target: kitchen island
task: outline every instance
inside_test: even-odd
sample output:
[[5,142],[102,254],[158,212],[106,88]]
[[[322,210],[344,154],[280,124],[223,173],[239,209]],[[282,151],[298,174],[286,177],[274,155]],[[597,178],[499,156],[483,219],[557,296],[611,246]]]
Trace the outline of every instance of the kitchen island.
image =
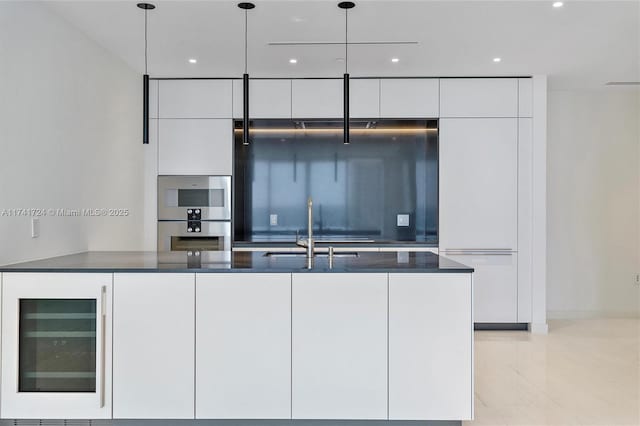
[[[473,368],[472,269],[429,252],[369,253],[337,253],[332,260],[323,254],[311,259],[295,253],[233,252],[181,253],[129,252],[90,252],[0,267],[2,278],[2,373],[0,417],[47,419],[124,419],[268,419],[371,420],[434,420],[456,422],[473,418]],[[89,350],[80,353],[67,348],[79,334],[55,334],[55,327],[75,318],[93,319],[84,335]],[[53,301],[88,301],[93,312],[46,311]],[[23,346],[31,339],[39,339],[36,360],[32,362]],[[43,302],[43,310],[25,315],[21,312],[23,303]],[[35,379],[37,391],[20,391],[27,378]],[[83,377],[85,389],[74,391],[78,377]]]

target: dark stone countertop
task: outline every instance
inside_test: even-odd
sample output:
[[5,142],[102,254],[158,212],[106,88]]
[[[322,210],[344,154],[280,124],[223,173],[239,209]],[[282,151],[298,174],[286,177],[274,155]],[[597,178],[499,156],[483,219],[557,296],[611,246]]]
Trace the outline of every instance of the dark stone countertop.
[[249,273],[289,273],[293,272],[350,273],[472,273],[472,268],[429,252],[361,252],[354,256],[345,256],[345,253],[336,253],[331,268],[326,254],[316,256],[310,266],[305,256],[295,256],[291,253],[275,257],[265,256],[265,252],[204,252],[199,256],[188,256],[186,252],[88,252],[8,265],[0,266],[0,272],[148,272],[196,272],[207,273],[226,272]]

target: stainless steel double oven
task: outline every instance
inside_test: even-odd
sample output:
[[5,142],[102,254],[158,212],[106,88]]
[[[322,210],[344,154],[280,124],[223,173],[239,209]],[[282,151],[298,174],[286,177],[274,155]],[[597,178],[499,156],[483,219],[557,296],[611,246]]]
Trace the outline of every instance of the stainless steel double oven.
[[184,251],[193,253],[213,251],[231,250],[231,176],[158,176],[158,251]]

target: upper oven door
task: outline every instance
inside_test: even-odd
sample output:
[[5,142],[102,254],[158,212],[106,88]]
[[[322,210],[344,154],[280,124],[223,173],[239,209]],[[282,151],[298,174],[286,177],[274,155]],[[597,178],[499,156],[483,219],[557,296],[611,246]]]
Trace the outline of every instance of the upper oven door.
[[188,210],[200,209],[201,220],[231,220],[231,176],[158,176],[158,220],[187,220]]

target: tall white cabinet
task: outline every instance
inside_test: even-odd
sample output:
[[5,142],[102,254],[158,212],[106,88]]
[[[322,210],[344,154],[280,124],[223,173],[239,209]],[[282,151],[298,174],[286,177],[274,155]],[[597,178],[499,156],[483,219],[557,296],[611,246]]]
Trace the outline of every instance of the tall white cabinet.
[[531,321],[531,254],[532,118],[519,118],[519,114],[531,115],[531,79],[440,79],[440,132],[439,136],[440,220],[439,248],[441,254],[475,268],[474,287],[474,320],[479,323],[525,323]]

